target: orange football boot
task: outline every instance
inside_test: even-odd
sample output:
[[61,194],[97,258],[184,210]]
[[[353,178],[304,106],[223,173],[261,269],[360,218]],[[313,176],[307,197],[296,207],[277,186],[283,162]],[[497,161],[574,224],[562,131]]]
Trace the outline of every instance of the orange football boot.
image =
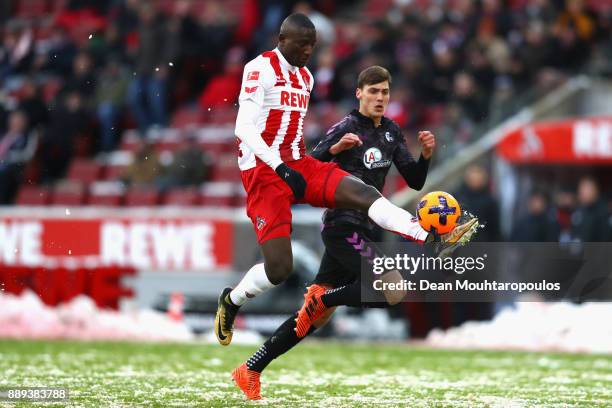
[[249,370],[245,362],[232,372],[232,377],[238,387],[242,390],[246,397],[250,400],[261,400],[260,389],[260,373],[255,371]]

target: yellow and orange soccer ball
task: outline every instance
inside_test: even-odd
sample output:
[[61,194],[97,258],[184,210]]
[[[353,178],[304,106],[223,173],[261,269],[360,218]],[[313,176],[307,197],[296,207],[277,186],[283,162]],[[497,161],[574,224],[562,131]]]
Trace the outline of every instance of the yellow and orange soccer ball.
[[427,194],[421,198],[417,205],[416,211],[418,220],[423,229],[429,232],[433,229],[439,234],[445,234],[451,231],[457,224],[458,220],[461,215],[461,209],[457,200],[450,193],[439,191],[435,191]]

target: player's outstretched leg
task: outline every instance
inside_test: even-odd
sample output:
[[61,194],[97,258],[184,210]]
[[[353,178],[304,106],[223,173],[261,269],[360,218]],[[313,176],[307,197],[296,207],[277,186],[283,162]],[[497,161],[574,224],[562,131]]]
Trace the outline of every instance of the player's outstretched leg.
[[[295,315],[286,320],[262,346],[244,363],[235,369],[232,373],[232,377],[237,385],[243,392],[248,399],[261,399],[260,384],[260,376],[263,371],[274,359],[287,352],[298,344],[302,339],[295,334]],[[328,309],[329,314],[325,316],[316,323],[316,326],[321,327],[331,315],[334,309]],[[306,334],[311,334],[316,330],[313,326]]]
[[264,258],[264,263],[254,265],[245,275],[235,288],[225,288],[219,298],[214,330],[216,337],[221,345],[230,345],[232,338],[234,321],[240,307],[248,300],[283,282],[291,274],[293,262],[290,237],[279,237],[263,242],[261,247]]
[[[416,217],[407,211],[395,205],[381,195],[377,189],[352,176],[347,176],[342,179],[335,191],[335,203],[337,208],[357,209],[366,212],[371,219],[382,228],[395,233],[405,238],[422,243],[429,241],[433,242],[435,238],[422,228]],[[455,230],[452,241],[468,242],[475,231],[471,224],[467,225],[462,224],[457,226],[452,232],[442,237],[442,242],[450,242],[450,236]]]
[[337,288],[329,288],[314,284],[309,287],[305,296],[305,301],[295,320],[296,324],[295,332],[298,338],[305,337],[310,331],[315,322],[328,314],[330,310],[334,310],[336,306],[343,305],[353,307],[382,308],[388,308],[391,304],[386,301],[372,302],[362,302],[362,284],[360,280],[356,281]]

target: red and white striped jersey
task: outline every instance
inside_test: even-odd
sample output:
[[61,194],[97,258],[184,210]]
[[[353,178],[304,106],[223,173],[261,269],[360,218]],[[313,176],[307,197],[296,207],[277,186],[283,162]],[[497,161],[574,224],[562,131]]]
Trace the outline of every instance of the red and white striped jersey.
[[[303,138],[303,125],[309,102],[310,94],[313,88],[313,77],[307,67],[299,68],[289,64],[278,49],[265,52],[246,64],[243,74],[241,90],[239,100],[241,105],[248,100],[252,100],[262,108],[256,122],[256,128],[262,139],[283,162],[288,162],[300,159],[305,156],[305,150]],[[243,141],[239,141],[239,166],[242,171],[264,164]]]

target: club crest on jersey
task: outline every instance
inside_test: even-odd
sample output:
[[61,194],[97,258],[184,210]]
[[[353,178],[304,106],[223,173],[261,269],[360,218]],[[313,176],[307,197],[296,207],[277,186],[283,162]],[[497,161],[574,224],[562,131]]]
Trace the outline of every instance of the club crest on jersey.
[[372,147],[367,150],[364,154],[363,159],[364,166],[369,169],[373,169],[377,168],[388,167],[392,164],[390,160],[383,160],[382,153],[378,148]]
[[252,81],[250,80],[257,81],[259,78],[259,71],[252,71],[247,74],[247,81]]
[[256,224],[257,230],[261,230],[266,224],[265,218],[258,216],[256,218]]
[[391,133],[387,131],[386,133],[385,131],[385,139],[388,141],[386,142],[392,143],[394,141],[394,137],[390,134]]

